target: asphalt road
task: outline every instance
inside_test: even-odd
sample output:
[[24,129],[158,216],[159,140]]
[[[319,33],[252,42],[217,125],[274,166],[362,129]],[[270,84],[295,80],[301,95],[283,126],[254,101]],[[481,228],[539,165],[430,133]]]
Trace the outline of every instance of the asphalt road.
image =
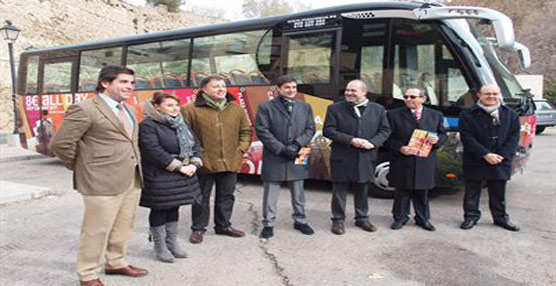
[[[128,258],[132,264],[150,269],[151,275],[141,278],[108,277],[100,275],[107,285],[275,285],[279,286],[336,285],[556,285],[556,141],[556,128],[552,128],[536,138],[533,152],[526,170],[513,178],[509,184],[507,198],[508,210],[512,221],[522,228],[521,232],[513,233],[493,225],[488,210],[487,197],[484,193],[481,202],[483,217],[476,227],[468,231],[460,230],[463,192],[444,193],[431,199],[432,222],[437,228],[437,232],[427,232],[410,223],[400,231],[389,230],[391,200],[370,199],[372,220],[380,229],[375,233],[367,233],[355,227],[352,221],[346,221],[346,234],[337,237],[330,232],[330,186],[325,183],[310,183],[306,194],[309,223],[317,230],[314,236],[304,236],[292,228],[291,209],[287,189],[282,192],[278,205],[278,219],[274,237],[268,241],[259,239],[262,187],[257,178],[244,178],[238,187],[233,225],[248,232],[245,238],[230,238],[215,235],[212,229],[208,231],[202,244],[194,245],[188,243],[190,220],[190,207],[181,207],[180,239],[190,257],[171,264],[164,264],[155,260],[152,245],[147,241],[148,223],[148,209],[139,208],[134,237],[130,244]],[[49,187],[62,194],[37,200],[0,205],[0,286],[64,285],[78,285],[75,274],[75,259],[83,207],[80,195],[71,189],[71,173],[54,159],[37,159],[33,160],[0,163],[0,180]],[[348,214],[353,214],[353,205],[351,197],[348,202]]]

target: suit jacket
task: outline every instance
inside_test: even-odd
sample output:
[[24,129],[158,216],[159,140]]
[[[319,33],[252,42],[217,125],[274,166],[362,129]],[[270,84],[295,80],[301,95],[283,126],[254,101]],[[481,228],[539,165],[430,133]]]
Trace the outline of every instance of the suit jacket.
[[[520,132],[520,128],[519,117],[516,112],[505,106],[500,106],[499,110],[500,120],[500,125],[493,125],[493,121],[491,116],[476,105],[460,113],[459,129],[464,149],[463,156],[463,164],[464,178],[470,180],[509,180],[511,176],[511,169],[512,159],[517,150]],[[496,165],[489,165],[483,157],[486,153],[495,153],[504,157],[504,161]]]
[[51,148],[53,152],[69,169],[74,171],[74,188],[84,195],[116,195],[129,189],[134,182],[137,168],[141,178],[140,154],[138,146],[138,127],[135,114],[135,109],[126,105],[124,106],[132,115],[134,130],[131,138],[126,132],[119,118],[110,108],[102,98],[97,96],[93,98],[70,106],[65,114],[63,123],[51,142]]
[[[436,151],[440,146],[446,142],[447,137],[443,125],[443,114],[430,108],[423,107],[420,120],[416,120],[410,109],[405,107],[387,111],[388,119],[392,132],[386,144],[392,155],[390,162],[389,182],[390,186],[400,189],[421,190],[433,189],[436,185],[436,166],[437,158]],[[428,157],[406,156],[399,151],[401,147],[408,144],[415,128],[428,131],[436,132],[440,142],[434,145]]]
[[[328,106],[326,117],[323,129],[323,135],[332,140],[330,161],[332,181],[337,182],[353,182],[364,183],[371,182],[373,178],[374,168],[374,161],[376,161],[378,149],[387,139],[390,134],[390,129],[386,114],[384,107],[375,103],[369,102],[360,119],[356,114],[352,104],[346,101],[341,101]],[[350,141],[354,138],[361,138],[369,140],[376,148],[368,150],[353,147]]]
[[275,98],[269,102],[259,105],[256,117],[256,134],[263,144],[263,154],[262,177],[263,181],[286,181],[306,179],[309,175],[309,170],[307,165],[295,165],[293,160],[286,158],[278,154],[285,149],[287,145],[296,143],[299,146],[304,146],[309,144],[315,133],[315,124],[311,105],[294,99],[293,110],[290,116],[280,98]]

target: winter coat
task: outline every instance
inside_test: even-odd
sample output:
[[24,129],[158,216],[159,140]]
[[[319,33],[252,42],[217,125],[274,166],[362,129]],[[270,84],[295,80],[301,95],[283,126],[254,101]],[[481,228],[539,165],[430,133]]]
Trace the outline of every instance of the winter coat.
[[[388,119],[392,132],[386,144],[392,155],[390,160],[389,185],[398,189],[419,190],[428,190],[436,187],[436,171],[437,157],[436,152],[439,147],[444,144],[447,138],[443,125],[443,114],[430,108],[423,107],[420,120],[416,120],[410,109],[404,107],[387,111]],[[428,157],[406,156],[399,151],[402,146],[407,146],[415,129],[419,129],[437,133],[439,140],[433,147]]]
[[[323,129],[323,135],[332,140],[330,161],[332,180],[334,182],[350,182],[367,183],[372,181],[374,176],[374,162],[376,161],[378,149],[387,139],[390,134],[390,129],[384,107],[373,102],[369,102],[362,115],[362,117],[358,117],[352,104],[344,100],[328,106],[326,117]],[[370,150],[366,150],[355,147],[351,145],[352,138],[361,138],[369,141],[376,147]]]
[[184,118],[190,125],[200,141],[203,158],[203,166],[200,171],[200,174],[206,174],[230,171],[231,172],[237,172],[241,165],[244,155],[249,149],[251,142],[252,131],[251,126],[243,107],[233,102],[234,98],[230,93],[225,97],[228,102],[223,110],[218,110],[208,105],[201,94],[198,94],[194,103],[190,103],[182,107],[181,112]]
[[283,103],[281,98],[278,97],[268,102],[259,105],[256,117],[256,133],[264,147],[263,151],[262,178],[263,181],[289,181],[306,179],[309,175],[308,165],[295,165],[293,159],[289,159],[279,154],[290,144],[295,144],[298,146],[305,146],[309,144],[315,133],[315,124],[312,109],[310,105],[304,102],[298,100],[294,100],[292,114],[288,113]]
[[200,167],[202,164],[199,141],[195,137],[195,144],[193,147],[193,155],[189,158],[177,158],[180,151],[176,130],[172,129],[163,117],[157,112],[149,101],[145,105],[143,109],[145,118],[140,124],[139,131],[139,145],[142,156],[142,165],[144,176],[144,187],[141,194],[140,205],[146,207],[157,209],[167,209],[193,203],[200,200],[200,190],[197,175],[189,177],[179,172],[180,165],[194,164]]
[[[494,125],[491,116],[477,105],[460,113],[459,129],[464,149],[463,156],[463,166],[464,178],[467,180],[509,180],[511,176],[511,171],[512,159],[517,150],[520,133],[520,125],[519,118],[516,112],[505,106],[500,106],[499,110],[500,120],[500,125]],[[504,160],[500,163],[495,165],[491,165],[482,157],[488,153],[495,153],[504,157]]]

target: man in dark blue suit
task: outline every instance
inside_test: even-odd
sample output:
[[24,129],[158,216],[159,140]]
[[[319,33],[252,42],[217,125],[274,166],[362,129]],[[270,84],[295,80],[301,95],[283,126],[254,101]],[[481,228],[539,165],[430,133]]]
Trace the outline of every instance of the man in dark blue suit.
[[516,112],[500,103],[500,88],[494,84],[489,84],[482,87],[478,94],[479,100],[475,106],[461,113],[459,124],[461,139],[464,147],[463,160],[463,168],[465,181],[464,214],[464,221],[459,228],[470,229],[476,224],[480,217],[479,202],[482,184],[485,180],[488,188],[490,210],[493,218],[494,224],[512,231],[519,231],[519,227],[511,223],[506,212],[505,190],[507,181],[511,178],[511,163],[518,146],[520,127],[519,118]]

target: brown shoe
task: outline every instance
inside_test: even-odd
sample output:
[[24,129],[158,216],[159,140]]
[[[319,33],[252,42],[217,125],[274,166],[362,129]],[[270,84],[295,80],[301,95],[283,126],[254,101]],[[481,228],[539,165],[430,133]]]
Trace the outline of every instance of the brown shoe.
[[358,228],[359,227],[364,230],[370,232],[375,232],[377,229],[374,225],[367,220],[362,220],[360,221],[356,221],[355,224]]
[[194,230],[190,236],[189,241],[194,244],[198,244],[202,242],[203,240],[203,234],[206,232],[203,230],[196,230],[195,232]]
[[105,269],[105,273],[108,275],[120,275],[132,277],[139,277],[146,276],[149,272],[145,269],[140,268],[132,266],[133,265],[129,265],[126,267],[115,269]]
[[219,235],[224,235],[232,237],[242,237],[246,234],[243,231],[235,229],[231,227],[229,227],[219,230],[215,230],[215,233]]
[[337,235],[341,235],[345,233],[344,222],[342,221],[333,221],[331,230],[332,232],[333,233]]
[[93,279],[95,280],[82,281],[78,281],[80,282],[80,286],[105,286],[101,280],[99,279]]

